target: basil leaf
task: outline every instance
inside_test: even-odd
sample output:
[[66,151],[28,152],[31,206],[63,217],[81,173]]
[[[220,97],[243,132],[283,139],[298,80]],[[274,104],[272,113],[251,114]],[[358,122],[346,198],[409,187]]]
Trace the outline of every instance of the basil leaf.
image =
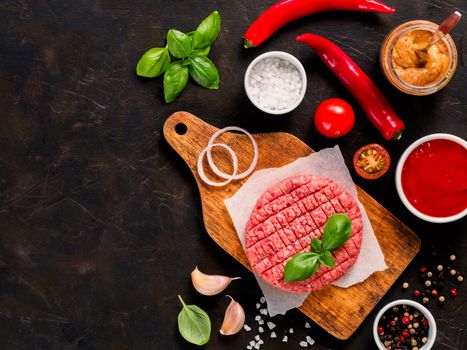
[[186,58],[181,61],[183,66],[189,66],[191,64],[192,60],[190,57],[188,57]]
[[191,57],[202,56],[208,56],[209,53],[211,48],[212,47],[208,46],[202,49],[193,49],[190,55]]
[[218,11],[214,11],[207,17],[202,21],[195,31],[193,35],[193,48],[204,48],[211,45],[215,40],[220,32],[221,24],[221,20],[220,15]]
[[181,58],[185,58],[191,53],[192,47],[191,39],[188,35],[184,33],[174,29],[170,29],[167,34],[167,40],[168,48],[170,52],[174,57]]
[[352,224],[348,216],[345,214],[339,213],[341,214],[335,214],[330,217],[327,222],[325,228],[322,238],[322,248],[325,250],[332,250],[336,249],[340,247],[349,239],[351,232],[352,228]]
[[314,237],[311,242],[311,247],[313,252],[320,253],[323,251],[322,246],[322,242],[318,238]]
[[183,338],[189,342],[200,346],[205,344],[210,340],[211,326],[210,319],[206,312],[197,306],[193,305],[186,305],[179,294],[179,298],[183,306],[183,307],[178,316],[178,323],[179,331]]
[[192,78],[200,85],[206,88],[211,89],[218,89],[219,85],[219,74],[217,69],[210,59],[206,57],[202,56],[198,56],[193,58],[189,68],[189,72]]
[[173,102],[180,94],[184,89],[187,83],[189,74],[188,73],[188,68],[184,66],[181,61],[177,61],[170,64],[164,75],[163,85],[164,91],[164,98],[166,103]]
[[325,251],[319,255],[319,262],[323,265],[329,267],[335,267],[334,257],[332,256],[331,252],[327,250],[328,251]]
[[303,252],[295,255],[289,260],[285,266],[284,271],[284,282],[290,282],[301,281],[306,279],[313,275],[319,268],[319,255],[313,252]]
[[170,63],[170,56],[168,52],[167,48],[151,48],[143,54],[137,64],[136,68],[136,72],[139,76],[151,78],[156,77],[160,75],[165,72],[167,68]]

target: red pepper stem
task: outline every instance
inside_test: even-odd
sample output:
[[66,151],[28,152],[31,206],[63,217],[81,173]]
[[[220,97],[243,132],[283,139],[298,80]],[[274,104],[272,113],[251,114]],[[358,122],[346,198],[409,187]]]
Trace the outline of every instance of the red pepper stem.
[[285,25],[295,20],[306,16],[325,11],[338,10],[360,11],[365,12],[394,13],[395,9],[378,0],[283,0],[278,2],[269,8],[255,20],[245,33],[244,38],[252,44],[244,47],[253,47],[258,46],[270,37],[272,34]]
[[373,82],[363,71],[345,52],[332,42],[320,36],[312,34],[304,34],[297,37],[296,40],[303,42],[310,46],[346,87],[349,91],[359,103],[370,120],[380,132],[386,140],[395,140],[399,139],[404,128],[404,123],[396,114],[385,97]]

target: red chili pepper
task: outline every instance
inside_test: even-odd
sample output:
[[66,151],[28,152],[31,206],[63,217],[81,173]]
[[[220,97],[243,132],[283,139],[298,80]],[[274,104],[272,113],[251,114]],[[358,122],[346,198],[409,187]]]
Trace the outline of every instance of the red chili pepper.
[[370,120],[380,132],[386,140],[396,140],[400,138],[404,127],[404,123],[396,114],[382,93],[372,81],[350,57],[336,45],[330,41],[322,37],[311,34],[304,34],[296,38],[296,39],[309,45],[336,75],[360,104],[362,108]]
[[276,31],[288,23],[305,16],[320,12],[334,10],[345,10],[369,12],[394,13],[395,9],[390,7],[383,3],[377,0],[282,0],[277,3],[268,9],[256,19],[254,23],[250,26],[244,36],[244,46],[247,48],[258,46],[270,37]]

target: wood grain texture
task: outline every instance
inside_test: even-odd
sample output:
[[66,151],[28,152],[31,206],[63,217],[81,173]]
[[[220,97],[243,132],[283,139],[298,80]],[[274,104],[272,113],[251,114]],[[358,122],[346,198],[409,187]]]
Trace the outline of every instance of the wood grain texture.
[[[359,198],[366,209],[383,252],[389,269],[383,272],[377,272],[363,282],[346,289],[330,285],[309,295],[305,302],[299,309],[306,315],[338,339],[348,339],[355,331],[408,265],[420,249],[420,240],[418,236],[364,191],[358,188]],[[230,197],[240,188],[247,178],[232,182],[226,186],[218,188],[206,185],[199,177],[196,166],[199,153],[205,148],[210,138],[218,129],[187,112],[176,112],[168,118],[164,126],[164,136],[168,142],[187,164],[195,177],[201,197],[205,227],[211,238],[221,247],[246,267],[251,269],[223,200]],[[282,166],[302,157],[310,154],[314,151],[297,138],[287,133],[254,134],[259,150],[259,160],[256,170]],[[229,145],[236,151],[240,165],[249,164],[252,153],[252,148],[247,136],[234,133],[225,133],[219,137],[218,141]],[[227,169],[230,161],[228,154],[216,153],[212,150],[216,157],[216,163],[222,169]],[[183,135],[177,134],[176,127],[182,124],[186,126],[186,131]],[[213,176],[208,167],[205,167],[207,176]]]

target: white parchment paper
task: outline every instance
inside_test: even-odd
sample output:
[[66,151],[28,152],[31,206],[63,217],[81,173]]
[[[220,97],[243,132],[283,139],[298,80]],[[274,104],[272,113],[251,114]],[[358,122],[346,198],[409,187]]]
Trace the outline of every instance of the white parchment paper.
[[[350,193],[357,201],[362,213],[363,225],[362,246],[357,261],[348,272],[333,284],[339,287],[346,288],[363,281],[373,273],[387,269],[382,251],[376,238],[365,210],[359,201],[356,189],[338,146],[328,148],[299,159],[280,168],[263,169],[255,172],[239,190],[230,198],[224,201],[243,247],[245,250],[245,231],[246,225],[260,195],[270,187],[289,176],[305,174],[310,174],[330,179],[338,183]],[[271,286],[262,280],[256,273],[255,276],[267,302],[268,311],[270,315],[284,314],[289,310],[302,305],[308,293],[297,294],[285,292]]]

